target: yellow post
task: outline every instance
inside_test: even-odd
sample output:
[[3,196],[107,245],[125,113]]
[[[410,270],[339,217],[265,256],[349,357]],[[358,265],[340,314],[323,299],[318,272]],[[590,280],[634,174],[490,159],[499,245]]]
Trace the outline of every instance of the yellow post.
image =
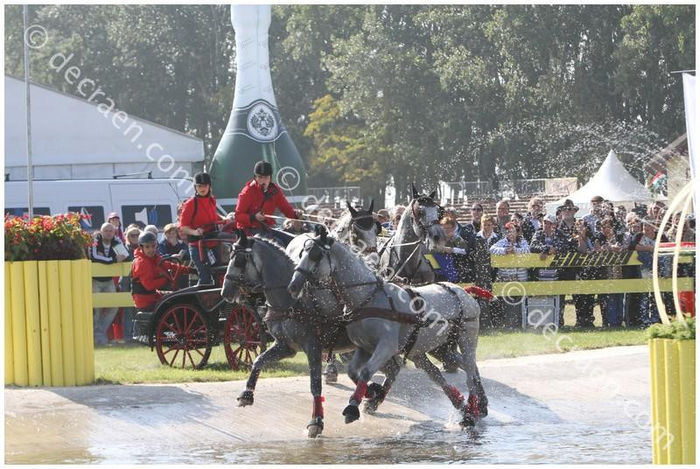
[[42,376],[40,321],[39,300],[38,273],[38,261],[23,261],[24,269],[24,285],[25,313],[27,340],[27,357],[29,386],[39,386],[43,385]]
[[70,283],[71,281],[71,266],[69,262],[61,261],[59,265],[60,299],[61,331],[64,380],[64,386],[76,386],[74,342],[74,324],[72,316],[72,295]]
[[14,383],[13,350],[13,343],[12,336],[13,332],[12,323],[11,282],[11,271],[9,262],[5,262],[4,271],[5,275],[4,280],[5,303],[4,324],[5,331],[4,336],[5,340],[4,349],[5,379],[5,385],[12,384]]
[[679,364],[676,341],[669,339],[664,339],[664,358],[665,370],[664,374],[665,382],[666,429],[668,433],[668,445],[666,449],[668,453],[668,464],[680,464],[682,460],[682,445],[680,403]]
[[22,262],[15,262],[11,264],[11,298],[12,310],[13,358],[14,360],[13,365],[15,380],[15,384],[22,386],[27,386],[29,382],[28,374],[26,330],[25,313],[24,288],[24,275]]
[[84,339],[86,356],[85,361],[87,369],[87,378],[89,383],[93,383],[95,380],[94,355],[93,319],[92,294],[92,277],[91,262],[88,260],[83,260],[81,266],[81,270],[84,280],[83,284],[84,288],[83,292],[83,296],[85,300],[85,309],[83,313],[85,316],[85,335]]
[[665,394],[664,361],[664,348],[662,339],[650,339],[651,370],[652,376],[652,428],[653,464],[667,464],[668,460],[666,448],[668,444],[668,437],[666,421]]
[[75,360],[76,384],[81,385],[86,384],[86,370],[84,364],[85,359],[84,348],[84,322],[83,306],[84,302],[83,297],[83,286],[81,285],[82,279],[80,273],[80,260],[70,261],[71,267],[71,281],[72,311],[72,316],[74,323],[74,341],[73,345]]
[[41,327],[40,328],[41,351],[42,369],[43,382],[44,386],[52,386],[53,384],[51,373],[52,368],[51,363],[51,348],[48,298],[50,294],[56,295],[48,288],[47,277],[47,261],[42,261],[38,263],[39,310]]
[[49,321],[49,339],[51,358],[51,386],[63,386],[65,382],[63,369],[64,369],[62,330],[61,323],[61,302],[59,268],[59,261],[53,260],[46,262],[46,273],[48,313]]
[[695,405],[695,340],[682,340],[677,343],[679,358],[680,402],[681,429],[682,435],[682,464],[695,464],[695,446],[696,442],[695,435],[696,410]]

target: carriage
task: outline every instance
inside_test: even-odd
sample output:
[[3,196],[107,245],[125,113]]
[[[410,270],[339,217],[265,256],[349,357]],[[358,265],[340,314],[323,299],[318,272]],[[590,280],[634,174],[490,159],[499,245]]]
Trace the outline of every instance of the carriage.
[[[228,364],[232,370],[250,369],[256,357],[265,350],[270,339],[265,329],[258,310],[264,305],[264,296],[254,297],[246,304],[225,302],[220,293],[232,246],[237,237],[225,225],[221,230],[204,237],[201,241],[216,241],[219,261],[211,267],[214,284],[191,286],[166,294],[150,311],[137,311],[133,332],[134,339],[155,349],[161,363],[172,367],[200,369],[206,365],[214,347],[223,343]],[[179,262],[177,258],[164,256],[163,260]],[[174,274],[171,278],[173,284],[177,284],[178,277]]]

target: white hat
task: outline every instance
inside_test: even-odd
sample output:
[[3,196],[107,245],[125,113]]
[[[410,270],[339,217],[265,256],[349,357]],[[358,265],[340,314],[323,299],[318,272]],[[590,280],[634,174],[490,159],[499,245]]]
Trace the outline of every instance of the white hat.
[[559,223],[556,217],[556,216],[549,214],[551,215],[548,215],[544,216],[543,220],[555,224]]

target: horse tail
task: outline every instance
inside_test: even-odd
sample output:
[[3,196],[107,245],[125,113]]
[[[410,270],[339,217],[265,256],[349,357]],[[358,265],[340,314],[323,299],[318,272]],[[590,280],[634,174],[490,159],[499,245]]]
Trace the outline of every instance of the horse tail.
[[483,288],[476,286],[468,286],[464,288],[465,291],[474,297],[489,300],[493,300],[494,296],[492,292]]

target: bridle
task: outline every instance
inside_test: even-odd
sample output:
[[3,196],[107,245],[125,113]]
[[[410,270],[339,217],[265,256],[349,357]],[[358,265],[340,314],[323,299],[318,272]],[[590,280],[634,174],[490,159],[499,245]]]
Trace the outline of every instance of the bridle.
[[[351,219],[348,227],[349,239],[351,246],[360,246],[359,240],[360,242],[358,231],[368,232],[374,228],[378,235],[381,230],[381,224],[377,221],[376,221],[371,213],[367,213],[365,214],[351,217]],[[365,255],[378,252],[376,245],[374,246],[365,246],[360,254]]]
[[[420,196],[412,200],[410,205],[414,223],[420,228],[421,234],[419,236],[423,242],[428,235],[428,231],[430,227],[440,224],[440,220],[445,213],[445,209],[437,203],[431,198],[426,196]],[[438,207],[438,215],[436,219],[431,221],[427,226],[423,223],[422,218],[418,210],[418,206],[422,206],[420,205],[428,207]]]
[[[375,290],[356,307],[353,309],[356,310],[364,306],[371,301],[379,290],[382,289],[383,283],[382,279],[375,275],[375,280],[371,282],[362,282],[341,284],[335,279],[336,268],[333,263],[333,259],[330,252],[333,241],[332,237],[330,245],[324,245],[315,239],[309,239],[305,244],[304,250],[308,252],[309,259],[318,265],[325,256],[328,260],[330,268],[330,273],[326,281],[314,278],[314,273],[298,266],[294,270],[300,273],[309,284],[316,288],[330,290],[339,305],[346,305],[350,303],[344,295],[344,291],[348,289],[371,285],[376,285]],[[310,241],[314,245],[309,245]]]

